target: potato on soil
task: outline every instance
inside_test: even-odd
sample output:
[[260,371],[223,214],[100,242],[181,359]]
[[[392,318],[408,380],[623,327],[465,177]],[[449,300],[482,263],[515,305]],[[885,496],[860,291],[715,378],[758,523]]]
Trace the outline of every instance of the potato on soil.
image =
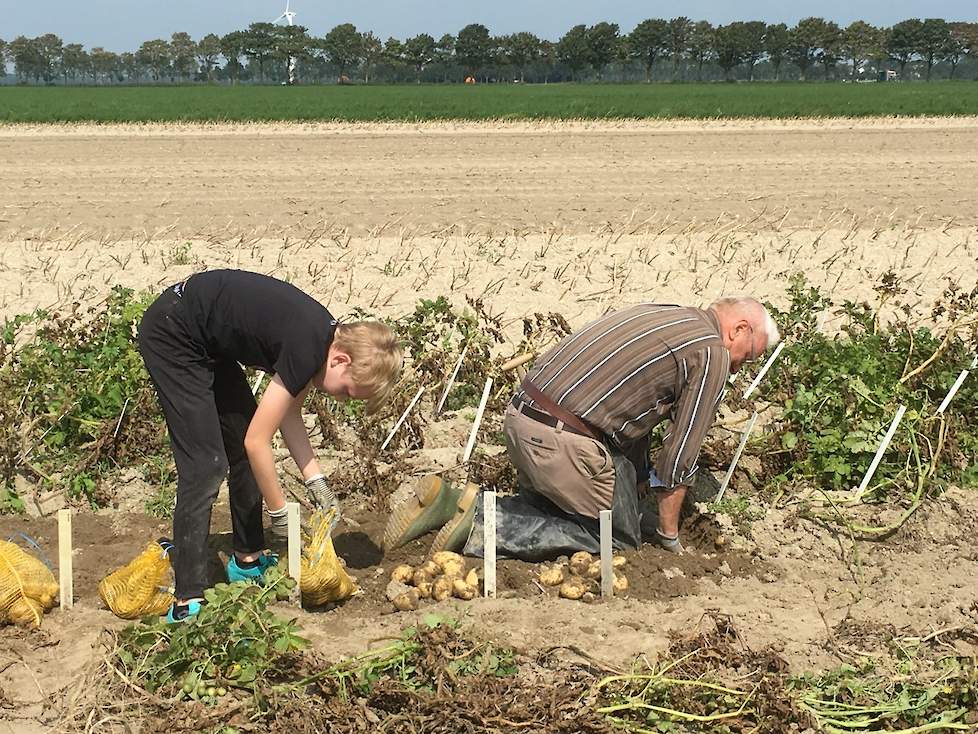
[[597,580],[601,578],[601,566],[600,561],[593,561],[588,567],[585,573],[585,577],[592,580]]
[[391,579],[403,583],[411,583],[414,570],[410,565],[402,564],[394,568],[391,574]]
[[420,584],[418,584],[416,588],[421,598],[426,599],[431,598],[433,591],[433,582],[427,581]]
[[612,560],[612,565],[614,569],[618,569],[622,568],[627,565],[627,559],[623,556],[614,556]]
[[594,602],[597,598],[595,594],[589,591],[582,594],[581,601],[589,604]]
[[559,591],[559,596],[566,599],[577,600],[581,599],[586,592],[586,587],[581,579],[572,577],[561,585]]
[[479,586],[479,580],[477,570],[473,568],[468,573],[465,577],[465,583],[471,586],[477,590]]
[[589,567],[594,560],[591,554],[585,551],[581,551],[573,554],[570,559],[570,567],[572,572],[577,575],[581,576],[585,575]]
[[464,575],[465,571],[465,566],[464,561],[460,562],[452,561],[446,561],[441,567],[444,575],[449,576],[455,576],[459,577]]
[[614,593],[617,594],[627,591],[629,584],[627,577],[623,574],[615,574],[612,585]]
[[460,569],[465,568],[465,559],[459,554],[452,551],[439,551],[431,556],[431,562],[438,564],[438,567],[448,576],[459,575],[458,570],[452,571],[448,569]]
[[477,589],[460,579],[456,579],[453,584],[453,594],[458,598],[465,600],[472,600],[476,595],[476,590]]
[[417,609],[420,598],[417,589],[412,589],[396,597],[393,601],[395,608],[399,611],[412,611]]
[[454,579],[446,576],[440,576],[434,581],[432,593],[432,598],[436,601],[442,601],[452,596]]
[[404,583],[392,579],[388,584],[385,590],[385,594],[388,600],[392,601],[399,596],[412,590],[413,588]]
[[419,568],[426,572],[432,579],[442,574],[442,569],[440,565],[431,560],[429,560]]
[[545,586],[552,587],[561,585],[565,579],[564,571],[560,566],[550,567],[551,568],[545,567],[539,574],[539,582]]
[[432,576],[423,568],[419,568],[414,571],[411,582],[416,588],[425,583],[431,583],[433,580]]

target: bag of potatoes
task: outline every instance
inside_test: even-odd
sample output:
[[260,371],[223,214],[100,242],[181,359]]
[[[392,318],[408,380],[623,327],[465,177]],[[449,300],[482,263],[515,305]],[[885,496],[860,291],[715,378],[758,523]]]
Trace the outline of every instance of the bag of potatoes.
[[12,623],[38,628],[41,624],[43,613],[53,608],[59,587],[51,571],[40,561],[27,553],[14,543],[7,541],[0,541],[0,624]]
[[301,593],[303,606],[314,607],[347,599],[357,593],[358,589],[354,579],[349,576],[336,554],[330,534],[336,509],[331,509],[325,514],[315,514],[310,524],[313,529],[311,537],[302,554],[299,586]]
[[169,539],[163,538],[148,544],[144,551],[125,566],[114,571],[101,580],[98,586],[99,596],[108,608],[117,616],[124,619],[138,619],[145,616],[159,616],[165,614],[175,599],[172,594],[172,574],[169,554],[173,547]]

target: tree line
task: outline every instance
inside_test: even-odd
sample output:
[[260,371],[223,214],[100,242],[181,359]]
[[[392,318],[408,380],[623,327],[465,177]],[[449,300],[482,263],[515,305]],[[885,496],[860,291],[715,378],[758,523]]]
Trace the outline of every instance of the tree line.
[[878,27],[860,20],[843,27],[825,18],[807,17],[792,27],[748,20],[721,25],[679,17],[645,19],[627,34],[612,22],[574,26],[557,41],[544,40],[527,31],[494,37],[486,26],[476,23],[438,39],[426,33],[402,40],[392,37],[385,41],[346,22],[319,38],[305,28],[260,22],[222,36],[208,34],[196,41],[187,32],[174,33],[170,38],[145,41],[135,51],[120,53],[65,42],[55,34],[0,40],[0,61],[12,62],[17,83],[61,84],[230,82],[277,83],[287,79],[288,59],[295,59],[300,82],[451,82],[469,78],[490,81],[545,82],[575,80],[659,81],[786,79],[865,80],[896,73],[900,79],[915,78],[956,77],[961,63],[978,70],[978,23],[929,18],[904,20],[890,27]]

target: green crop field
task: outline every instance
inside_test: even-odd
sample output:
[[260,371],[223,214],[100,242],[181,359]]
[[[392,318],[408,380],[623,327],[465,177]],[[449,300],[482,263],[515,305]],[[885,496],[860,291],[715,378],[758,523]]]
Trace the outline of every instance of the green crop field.
[[924,83],[850,84],[835,83],[641,84],[478,85],[320,86],[297,87],[252,86],[232,87],[149,87],[60,88],[0,87],[0,122],[32,122],[94,121],[99,122],[302,120],[382,121],[523,119],[764,118],[968,115],[978,114],[978,83],[972,81]]

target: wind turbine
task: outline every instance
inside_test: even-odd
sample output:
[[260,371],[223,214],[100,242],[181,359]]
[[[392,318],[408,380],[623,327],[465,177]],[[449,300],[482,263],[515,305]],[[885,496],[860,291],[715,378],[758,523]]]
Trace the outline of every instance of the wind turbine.
[[[284,11],[273,23],[277,24],[284,20],[286,25],[290,27],[294,26],[294,22],[296,13],[290,9],[290,0],[286,0],[286,6]],[[295,57],[290,54],[288,58],[288,85],[293,85],[295,81],[295,75],[296,61]]]

